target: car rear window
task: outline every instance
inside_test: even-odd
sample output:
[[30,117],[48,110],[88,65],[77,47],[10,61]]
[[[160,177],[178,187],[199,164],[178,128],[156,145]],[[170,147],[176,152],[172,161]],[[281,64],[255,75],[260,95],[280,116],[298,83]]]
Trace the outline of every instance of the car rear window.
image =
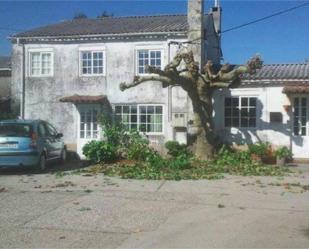
[[30,137],[32,132],[32,126],[28,124],[2,124],[4,123],[0,124],[0,137]]

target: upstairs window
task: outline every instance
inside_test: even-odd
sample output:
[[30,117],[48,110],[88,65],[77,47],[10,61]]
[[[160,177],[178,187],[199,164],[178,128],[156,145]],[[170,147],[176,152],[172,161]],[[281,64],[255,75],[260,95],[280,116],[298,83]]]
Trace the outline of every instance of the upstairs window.
[[146,66],[148,65],[153,66],[159,69],[162,69],[162,51],[160,50],[138,50],[137,53],[137,70],[138,74],[146,74]]
[[53,74],[53,53],[48,51],[30,51],[29,55],[30,59],[30,63],[29,61],[30,66],[29,75],[32,76],[52,76]]
[[224,106],[225,108],[224,113],[225,123],[225,127],[249,128],[256,127],[256,112],[257,98],[255,97],[227,97],[229,98],[225,98],[225,102]]
[[81,57],[81,75],[85,76],[98,75],[103,75],[105,74],[105,70],[104,59],[105,55],[104,51],[82,51],[81,54],[80,59]]

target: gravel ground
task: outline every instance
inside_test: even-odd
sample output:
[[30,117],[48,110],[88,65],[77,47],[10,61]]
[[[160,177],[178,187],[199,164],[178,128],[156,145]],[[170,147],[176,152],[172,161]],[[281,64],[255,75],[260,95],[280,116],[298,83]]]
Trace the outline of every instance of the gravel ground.
[[149,181],[127,180],[107,177],[101,174],[96,175],[86,174],[73,174],[71,170],[87,167],[84,163],[74,161],[62,166],[57,165],[51,166],[47,171],[42,173],[25,169],[19,170],[0,170],[0,248],[169,248],[197,248],[220,247],[257,248],[309,248],[309,165],[295,166],[295,171],[302,170],[302,172],[285,177],[251,177],[229,176],[222,180],[184,181]]

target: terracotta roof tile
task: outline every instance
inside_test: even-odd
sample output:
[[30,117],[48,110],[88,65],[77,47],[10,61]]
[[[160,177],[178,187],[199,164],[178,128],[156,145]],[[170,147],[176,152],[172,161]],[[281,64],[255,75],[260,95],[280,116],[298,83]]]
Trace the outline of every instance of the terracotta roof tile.
[[309,63],[305,63],[303,64],[266,64],[259,70],[258,70],[256,74],[251,75],[245,74],[243,78],[243,80],[272,80],[280,82],[280,81],[285,80],[309,80]]
[[291,86],[286,86],[284,87],[282,92],[287,94],[291,93],[289,94],[296,94],[309,93],[309,84],[305,85]]
[[158,15],[156,16],[139,16],[117,17],[110,17],[91,19],[90,18],[70,20],[33,29],[28,31],[22,32],[15,35],[12,37],[48,37],[71,36],[93,35],[104,34],[110,34],[143,33],[166,32],[185,32],[188,30],[187,17],[186,15]]
[[73,96],[64,97],[60,99],[60,102],[68,102],[76,104],[84,104],[97,103],[101,103],[103,104],[107,102],[108,100],[106,96],[104,95],[93,96],[81,95],[71,95]]

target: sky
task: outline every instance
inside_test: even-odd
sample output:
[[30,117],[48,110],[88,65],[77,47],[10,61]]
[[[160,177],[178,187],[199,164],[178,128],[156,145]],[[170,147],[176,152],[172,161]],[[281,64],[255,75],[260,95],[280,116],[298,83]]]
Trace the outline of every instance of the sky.
[[[94,18],[104,11],[112,13],[116,16],[149,15],[164,14],[185,14],[187,7],[187,0],[121,0],[79,1],[74,0],[66,1],[4,1],[0,0],[0,55],[9,55],[11,50],[10,40],[6,39],[11,35],[18,32],[70,19],[78,12],[83,12],[89,17]],[[222,46],[224,62],[229,62],[235,64],[239,64],[243,63],[256,54],[260,54],[265,63],[302,63],[309,60],[309,4],[298,9],[234,31],[228,32],[222,34]],[[292,1],[280,0],[275,1],[267,0],[262,1],[250,0],[243,1],[227,0],[221,0],[220,4],[223,10],[222,15],[222,31],[274,13],[298,5],[309,1],[300,1],[296,0]],[[214,5],[214,0],[205,0],[205,12]]]

